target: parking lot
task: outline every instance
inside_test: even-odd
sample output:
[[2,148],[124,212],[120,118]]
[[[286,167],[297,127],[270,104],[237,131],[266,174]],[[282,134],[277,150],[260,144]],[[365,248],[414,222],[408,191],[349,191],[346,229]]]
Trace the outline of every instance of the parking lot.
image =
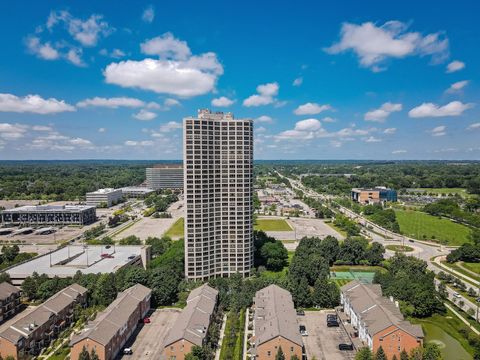
[[298,316],[298,323],[301,325],[305,325],[309,336],[302,336],[308,360],[314,357],[318,360],[336,360],[355,359],[355,351],[340,351],[337,346],[341,343],[350,343],[350,341],[342,326],[336,327],[327,327],[326,323],[327,311],[306,311],[304,316]]
[[157,309],[149,316],[152,323],[141,325],[140,326],[124,347],[131,347],[134,353],[131,355],[120,356],[119,358],[125,360],[156,359],[160,359],[163,348],[164,341],[170,329],[177,319],[180,313],[181,309]]

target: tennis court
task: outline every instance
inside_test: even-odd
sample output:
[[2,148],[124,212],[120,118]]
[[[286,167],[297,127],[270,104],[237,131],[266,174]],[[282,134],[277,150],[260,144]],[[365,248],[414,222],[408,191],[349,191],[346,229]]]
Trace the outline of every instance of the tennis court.
[[331,272],[330,275],[332,280],[358,280],[362,282],[363,283],[372,283],[375,273],[375,272],[352,271],[341,271],[339,272]]

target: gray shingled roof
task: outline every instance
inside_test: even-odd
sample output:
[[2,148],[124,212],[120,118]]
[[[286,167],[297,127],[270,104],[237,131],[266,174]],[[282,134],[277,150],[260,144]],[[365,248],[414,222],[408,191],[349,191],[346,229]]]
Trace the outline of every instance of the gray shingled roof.
[[206,335],[210,322],[210,318],[215,308],[219,291],[205,284],[193,290],[192,290],[188,297],[186,306],[173,326],[170,330],[163,346],[167,346],[180,340],[184,339],[196,345],[201,346]]
[[299,328],[296,317],[296,313],[291,294],[287,290],[283,289],[276,285],[271,285],[258,291],[255,296],[255,341],[257,347],[267,341],[280,336],[302,346],[302,339],[299,332]]
[[0,337],[4,338],[15,344],[22,338],[27,338],[39,327],[48,322],[51,317],[57,314],[76,300],[80,296],[87,292],[88,290],[77,284],[74,284],[61,290],[31,312],[25,316],[14,322],[11,326],[0,333]]
[[21,290],[7,282],[2,282],[4,283],[0,283],[0,301],[6,300],[8,297],[15,293],[19,293],[20,291]]
[[131,315],[142,301],[151,294],[151,289],[148,288],[140,284],[136,284],[122,292],[116,298],[105,310],[98,314],[95,320],[91,321],[86,325],[81,334],[74,336],[70,343],[71,346],[80,341],[87,338],[106,346],[115,335],[121,327],[123,327]]
[[348,299],[353,310],[359,317],[361,322],[365,324],[369,332],[372,336],[385,329],[393,325],[416,337],[423,338],[424,336],[423,331],[420,325],[413,325],[409,322],[405,320],[400,310],[393,301],[391,301],[382,295],[380,284],[364,284],[358,281],[352,281],[341,288],[342,292]]

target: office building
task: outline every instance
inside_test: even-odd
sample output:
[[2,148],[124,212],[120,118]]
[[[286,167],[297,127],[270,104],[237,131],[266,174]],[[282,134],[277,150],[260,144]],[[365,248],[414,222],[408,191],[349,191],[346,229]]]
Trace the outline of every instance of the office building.
[[281,347],[286,359],[290,359],[292,356],[296,355],[298,359],[302,359],[302,353],[303,343],[300,333],[293,301],[290,292],[276,285],[271,285],[256,292],[254,300],[254,334],[252,344],[250,351],[254,358],[258,360],[268,360],[275,359],[279,348]]
[[368,346],[375,354],[381,345],[388,359],[392,359],[394,355],[399,359],[401,351],[405,350],[409,355],[412,349],[422,346],[424,335],[421,325],[413,325],[409,322],[405,320],[398,306],[392,297],[388,298],[382,296],[381,286],[378,284],[364,284],[358,281],[353,281],[341,287],[341,301],[343,313],[340,313],[340,317],[346,316],[346,322],[353,328],[349,335],[354,339],[358,338],[363,346]]
[[21,290],[7,282],[2,282],[4,283],[0,283],[0,323],[2,323],[9,318],[18,312],[21,308],[21,304],[20,300],[21,294]]
[[199,110],[197,118],[184,118],[184,179],[185,217],[185,274],[188,279],[207,279],[213,277],[223,277],[238,273],[245,276],[249,274],[253,263],[253,225],[252,221],[253,207],[252,201],[253,133],[252,120],[241,119],[236,121],[231,113],[213,113],[208,110]]
[[96,221],[96,210],[94,206],[78,205],[37,205],[35,206],[23,206],[11,209],[5,210],[0,213],[2,223],[14,225],[66,225],[86,225]]
[[375,204],[389,202],[397,202],[397,194],[396,190],[384,187],[376,187],[374,188],[353,188],[351,192],[351,199],[356,202],[363,204]]
[[193,346],[204,346],[209,327],[216,307],[218,296],[218,291],[205,284],[195,289],[189,295],[186,306],[173,326],[169,331],[164,344],[164,358],[170,360],[184,360],[186,354],[190,353]]
[[59,334],[64,329],[74,322],[74,308],[78,304],[83,306],[86,302],[87,289],[77,284],[72,284],[54,295],[32,311],[12,324],[0,333],[0,355],[4,358],[11,356],[15,359],[38,355],[42,348],[47,347]]
[[128,187],[124,187],[119,189],[122,191],[123,198],[145,198],[154,193],[155,193],[155,190],[151,189],[151,188],[135,186],[132,186]]
[[89,321],[80,334],[73,336],[70,342],[71,349],[70,360],[78,360],[81,353],[84,347],[89,353],[95,352],[100,360],[110,360],[115,359],[117,355],[131,336],[137,327],[140,320],[144,318],[150,309],[151,289],[139,284],[137,284],[118,294],[117,298],[103,311],[99,313],[93,321]]
[[160,164],[146,169],[146,183],[147,187],[155,190],[170,189],[182,189],[184,184],[183,176],[184,178],[183,167],[181,164]]
[[25,262],[12,266],[4,271],[9,274],[12,284],[17,285],[21,285],[26,277],[30,276],[35,272],[46,275],[51,278],[56,276],[62,278],[73,277],[78,270],[85,274],[110,273],[115,272],[127,265],[141,266],[147,268],[151,255],[151,247],[147,245],[128,245],[124,246],[114,245],[109,246],[95,245],[69,245],[54,250]]
[[123,196],[121,189],[106,188],[102,189],[99,189],[93,192],[86,193],[86,204],[98,207],[110,207],[119,203]]

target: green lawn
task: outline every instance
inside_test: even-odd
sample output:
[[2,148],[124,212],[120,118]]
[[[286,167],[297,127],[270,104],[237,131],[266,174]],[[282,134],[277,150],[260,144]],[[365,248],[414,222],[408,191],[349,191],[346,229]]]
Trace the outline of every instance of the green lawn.
[[392,251],[399,252],[411,252],[414,250],[413,248],[409,246],[395,245],[386,245],[385,248]]
[[348,236],[347,232],[342,229],[334,224],[332,221],[325,221],[324,223],[340,234],[344,237],[348,237]]
[[462,265],[464,267],[467,269],[480,275],[480,263],[477,263],[463,262]]
[[399,210],[395,210],[398,223],[399,223],[401,232],[406,235],[421,240],[431,240],[441,242],[450,245],[460,245],[469,241],[467,236],[468,236],[471,230],[465,226],[444,218],[439,218],[422,212],[409,210]]
[[[478,277],[474,275],[464,269],[465,268],[476,273],[478,273],[479,269],[478,268],[478,264],[470,263],[462,263],[462,264],[464,268],[463,268],[457,263],[449,263],[446,261],[442,261],[442,264],[445,265],[450,268],[475,280],[480,281],[480,273]],[[477,268],[477,270],[473,269]]]
[[270,231],[293,231],[293,229],[285,220],[281,219],[257,219],[254,228],[255,230]]
[[169,228],[165,234],[165,236],[169,236],[171,238],[179,238],[184,236],[184,217],[180,218]]
[[458,194],[463,197],[467,197],[470,196],[464,188],[417,188],[415,189],[409,189],[409,191],[416,191],[424,193],[447,194]]
[[440,348],[444,359],[448,359],[465,360],[472,359],[473,349],[468,343],[468,342],[458,331],[458,329],[465,326],[461,320],[448,310],[447,311],[446,316],[442,315],[436,314],[431,317],[423,319],[409,319],[414,323],[421,324],[425,334],[425,341],[436,343]]

